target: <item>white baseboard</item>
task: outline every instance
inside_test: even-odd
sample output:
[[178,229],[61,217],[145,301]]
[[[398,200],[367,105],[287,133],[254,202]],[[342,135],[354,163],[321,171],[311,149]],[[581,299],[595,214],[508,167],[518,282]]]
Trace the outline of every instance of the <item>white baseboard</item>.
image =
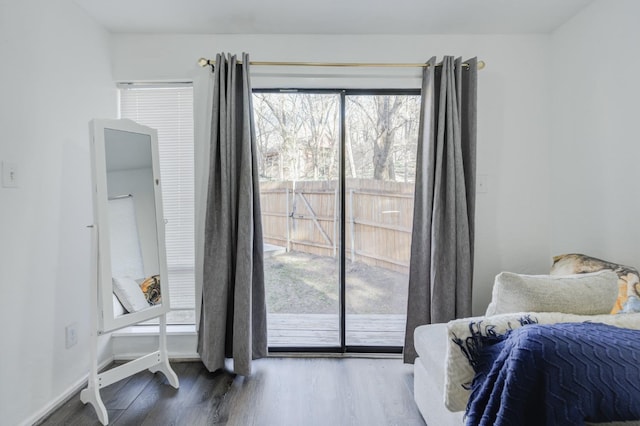
[[[87,386],[89,373],[87,373],[58,396],[20,424],[22,426],[29,426],[37,424],[43,420],[59,408],[75,394],[82,389]],[[114,357],[110,357],[98,365],[98,370],[101,370],[105,368],[114,361]]]

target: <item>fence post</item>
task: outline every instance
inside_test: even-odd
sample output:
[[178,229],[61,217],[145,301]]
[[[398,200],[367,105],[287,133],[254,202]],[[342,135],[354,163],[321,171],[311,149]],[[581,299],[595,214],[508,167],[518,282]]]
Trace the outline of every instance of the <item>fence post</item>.
[[338,230],[338,216],[339,204],[338,191],[337,187],[334,191],[334,223],[333,246],[333,257],[335,258],[337,255],[337,250]]
[[351,228],[350,232],[351,246],[351,259],[352,263],[355,262],[355,226],[354,209],[354,205],[353,201],[354,197],[354,189],[350,189],[349,193],[350,215],[350,222]]
[[285,216],[286,224],[286,233],[287,243],[286,248],[287,246],[287,252],[291,252],[290,233],[290,221],[291,217],[289,205],[290,203],[289,192],[289,188],[287,187],[285,188],[286,194],[286,203],[285,210],[286,218]]

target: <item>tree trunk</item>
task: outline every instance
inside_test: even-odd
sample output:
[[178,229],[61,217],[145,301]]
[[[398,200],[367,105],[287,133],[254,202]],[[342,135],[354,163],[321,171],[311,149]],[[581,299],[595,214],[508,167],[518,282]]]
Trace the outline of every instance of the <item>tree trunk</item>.
[[391,117],[400,104],[396,97],[392,106],[390,105],[391,97],[387,96],[379,96],[376,101],[377,107],[377,126],[378,136],[374,142],[374,156],[373,160],[374,166],[374,179],[379,180],[386,178],[391,180],[395,180],[395,172],[390,154],[394,140],[395,130],[392,126]]

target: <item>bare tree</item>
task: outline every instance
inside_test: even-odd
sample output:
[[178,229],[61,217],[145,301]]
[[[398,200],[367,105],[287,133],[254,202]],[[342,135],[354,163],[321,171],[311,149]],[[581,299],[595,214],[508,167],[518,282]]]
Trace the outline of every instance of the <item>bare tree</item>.
[[337,105],[337,97],[329,95],[322,95],[302,94],[301,113],[304,115],[301,118],[308,133],[308,137],[305,142],[305,147],[311,158],[311,162],[310,167],[312,171],[312,176],[314,180],[331,178],[337,155],[337,126],[338,122],[337,115],[338,110]]
[[[263,157],[273,157],[277,154],[281,170],[280,180],[291,179],[326,179],[335,175],[334,171],[337,154],[337,105],[338,99],[336,95],[327,95],[307,93],[293,93],[281,94],[261,93],[255,95],[254,106],[260,150]],[[265,171],[269,165],[267,161],[262,161]]]
[[[254,104],[262,178],[273,179],[335,179],[338,155],[338,95],[305,93],[256,93]],[[347,96],[347,120],[346,149],[348,173],[353,177],[410,181],[415,173],[415,154],[419,104],[419,96],[391,95]]]
[[396,180],[393,150],[398,130],[404,126],[403,117],[397,113],[403,103],[405,96],[376,95],[378,96],[354,96],[349,98],[352,103],[357,106],[354,110],[359,110],[360,114],[355,113],[356,117],[362,121],[358,124],[364,129],[361,133],[366,139],[362,143],[371,144],[372,150],[371,154],[373,171],[373,178],[379,180],[383,179]]
[[[296,146],[299,133],[303,124],[293,113],[298,109],[299,98],[290,94],[279,94],[275,97],[271,94],[256,94],[256,110],[258,115],[267,129],[263,133],[266,140],[263,146],[262,155],[275,151],[278,155],[280,173],[279,180],[289,179],[298,179],[300,174],[300,157]],[[273,138],[271,132],[277,133],[278,138]],[[288,173],[284,172],[286,167]]]
[[374,142],[373,165],[374,163],[374,179],[380,180],[386,177],[390,180],[395,180],[395,169],[392,155],[390,155],[395,138],[395,133],[402,126],[394,123],[394,117],[396,112],[402,104],[401,98],[397,96],[375,96],[376,116],[376,138]]

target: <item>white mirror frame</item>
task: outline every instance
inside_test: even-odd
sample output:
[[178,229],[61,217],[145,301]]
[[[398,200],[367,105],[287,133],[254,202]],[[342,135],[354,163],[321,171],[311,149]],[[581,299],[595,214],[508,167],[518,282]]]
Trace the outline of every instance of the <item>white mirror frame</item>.
[[[170,308],[165,240],[165,233],[161,187],[157,130],[136,123],[128,119],[116,120],[97,119],[91,121],[90,127],[91,133],[91,152],[93,187],[93,202],[94,224],[97,228],[98,269],[97,273],[98,287],[98,330],[100,334],[112,331],[158,317],[168,312]],[[153,182],[155,201],[156,225],[160,282],[162,301],[159,305],[151,306],[140,311],[128,313],[118,316],[114,316],[110,230],[108,203],[107,176],[105,141],[105,129],[109,129],[146,135],[150,136],[151,144]]]

